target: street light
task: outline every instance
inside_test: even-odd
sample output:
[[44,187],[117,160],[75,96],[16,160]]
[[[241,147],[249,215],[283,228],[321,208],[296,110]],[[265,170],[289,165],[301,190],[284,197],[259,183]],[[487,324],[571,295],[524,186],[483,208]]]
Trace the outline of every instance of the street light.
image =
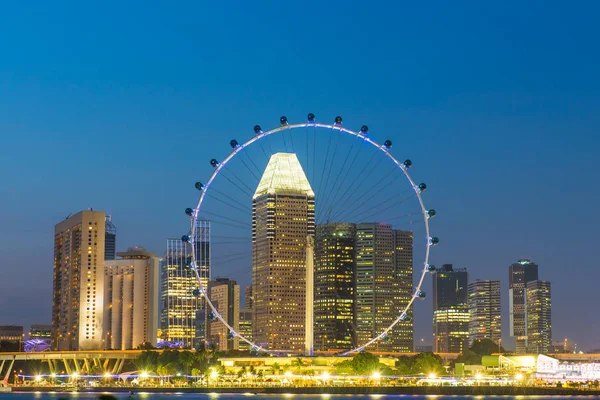
[[377,371],[375,372],[373,372],[372,377],[373,379],[378,380],[381,378],[381,374]]
[[326,381],[330,378],[330,376],[328,372],[326,371],[324,371],[322,375],[322,379]]
[[435,373],[430,373],[428,376],[429,379],[435,379],[437,377]]
[[148,372],[144,371],[140,374],[141,379],[142,378],[147,378],[148,376]]

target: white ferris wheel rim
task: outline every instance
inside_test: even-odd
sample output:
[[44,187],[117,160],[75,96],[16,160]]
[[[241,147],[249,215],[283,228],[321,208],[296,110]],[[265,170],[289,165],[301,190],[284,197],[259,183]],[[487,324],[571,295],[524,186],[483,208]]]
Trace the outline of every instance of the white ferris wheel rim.
[[[319,128],[328,128],[332,131],[337,130],[361,138],[367,143],[383,152],[403,173],[411,185],[419,202],[425,226],[425,236],[427,240],[425,258],[420,278],[414,289],[410,300],[391,324],[364,344],[349,350],[340,353],[341,356],[361,352],[369,346],[385,338],[396,325],[403,321],[415,299],[419,296],[421,286],[428,272],[430,249],[432,245],[429,226],[429,216],[421,195],[421,191],[408,173],[408,169],[392,155],[387,147],[372,140],[366,133],[350,130],[337,123],[331,124],[312,122],[295,124],[288,124],[266,131],[261,130],[253,137],[242,144],[236,145],[233,150],[223,161],[218,163],[206,184],[202,188],[199,200],[190,217],[191,223],[191,236],[195,234],[198,215],[202,204],[210,186],[221,170],[239,153],[247,147],[265,137],[288,130],[310,127]],[[197,266],[195,241],[192,236],[190,240],[192,248],[192,267],[199,285],[200,296],[205,298],[206,302],[217,319],[221,321],[233,335],[251,346],[251,350],[273,354],[281,352],[274,350],[269,350],[244,337],[227,322],[213,304],[198,272]],[[209,272],[211,267],[209,262]]]

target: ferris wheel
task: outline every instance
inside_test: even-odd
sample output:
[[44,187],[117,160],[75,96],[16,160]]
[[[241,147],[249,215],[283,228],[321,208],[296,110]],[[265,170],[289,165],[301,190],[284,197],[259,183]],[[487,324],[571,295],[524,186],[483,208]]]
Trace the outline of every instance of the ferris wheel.
[[[429,221],[437,214],[435,210],[426,208],[422,197],[428,186],[415,180],[408,173],[413,163],[410,159],[398,160],[391,152],[392,140],[385,140],[380,144],[372,138],[366,124],[356,131],[346,128],[341,117],[337,116],[332,124],[317,122],[314,114],[309,113],[306,122],[291,124],[285,116],[280,118],[280,126],[265,131],[258,125],[254,126],[254,135],[242,143],[232,138],[229,144],[232,150],[224,159],[210,159],[212,173],[205,182],[196,182],[195,187],[200,193],[196,206],[184,211],[190,219],[191,231],[181,239],[192,247],[191,261],[187,266],[199,284],[192,294],[205,299],[209,321],[220,321],[227,330],[227,339],[245,343],[252,353],[281,353],[266,343],[247,337],[226,318],[217,301],[211,298],[207,285],[209,276],[239,276],[242,281],[250,278],[256,263],[257,226],[255,201],[268,170],[282,167],[272,165],[278,154],[287,154],[294,164],[300,167],[287,179],[306,184],[312,195],[314,211],[308,218],[312,226],[347,221],[353,222],[382,221],[395,228],[408,229],[414,233],[414,249],[421,249],[414,256],[415,271],[418,277],[406,298],[394,304],[394,316],[361,342],[356,342],[337,354],[345,355],[358,352],[389,339],[397,325],[411,321],[411,306],[415,300],[425,298],[425,292],[420,289],[427,274],[435,271],[435,267],[429,263],[430,249],[439,243],[439,238],[430,235]],[[301,224],[307,223],[306,218],[300,218]],[[211,248],[203,249],[207,242]],[[211,228],[205,230],[208,222]]]

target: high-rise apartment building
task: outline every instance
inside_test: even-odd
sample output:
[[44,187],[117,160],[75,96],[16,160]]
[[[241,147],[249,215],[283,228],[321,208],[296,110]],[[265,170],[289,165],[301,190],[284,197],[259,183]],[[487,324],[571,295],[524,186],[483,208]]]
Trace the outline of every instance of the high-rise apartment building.
[[354,312],[356,253],[356,225],[351,223],[329,223],[316,226],[314,280],[315,284],[314,303],[314,341],[316,350],[344,350],[356,347]]
[[[366,342],[382,332],[396,319],[408,302],[412,293],[412,232],[394,231],[391,225],[376,223],[363,223],[356,225],[356,295],[355,302],[357,341],[359,345]],[[412,321],[399,323],[392,333],[375,345],[378,351],[408,352],[413,350],[413,332]],[[413,314],[411,309],[408,314]]]
[[[193,295],[192,291],[199,286],[196,275],[190,267],[193,261],[191,244],[182,242],[181,239],[167,239],[167,249],[161,265],[161,289],[160,294],[161,310],[160,315],[161,339],[169,341],[182,342],[185,347],[199,347],[205,343],[207,323],[198,323],[197,317],[206,317],[205,308],[204,299]],[[196,231],[192,238],[195,242],[196,254],[196,267],[204,288],[208,287],[210,264],[210,221],[198,220],[196,224]]]
[[140,247],[134,247],[125,252],[117,253],[120,259],[105,261],[104,308],[105,306],[104,323],[104,348],[119,350],[135,349],[143,345],[149,344],[153,346],[157,344],[158,317],[159,313],[159,258],[153,254]]
[[114,260],[116,255],[116,237],[117,231],[115,226],[112,221],[112,215],[106,215],[105,226],[105,260]]
[[98,350],[103,348],[103,317],[104,305],[103,301],[105,246],[105,212],[87,210],[69,217],[55,226],[54,247],[53,296],[52,319],[54,348],[58,350]]
[[552,349],[552,334],[551,311],[551,286],[549,281],[537,280],[527,282],[525,295],[526,301],[526,320],[527,352],[537,354],[548,354]]
[[[219,278],[209,282],[209,295],[212,302],[215,307],[228,324],[237,332],[239,331],[240,303],[240,287],[237,282],[226,278]],[[239,347],[239,337],[228,337],[230,330],[220,320],[216,319],[209,323],[209,336],[212,343],[217,344],[219,351],[237,350]]]
[[468,346],[469,332],[468,281],[468,272],[464,269],[454,269],[452,264],[444,264],[441,268],[437,269],[433,279],[433,310],[434,340],[434,348],[436,352],[461,352]]
[[501,305],[500,280],[477,280],[468,284],[469,331],[469,347],[477,340],[489,339],[498,344],[501,339]]
[[253,255],[252,275],[253,289],[253,335],[255,342],[272,350],[302,352],[305,344],[306,283],[306,251],[308,236],[315,236],[315,196],[296,155],[288,153],[277,153],[272,155],[253,197],[252,235]]
[[525,291],[528,282],[538,280],[538,265],[534,263],[529,259],[522,259],[515,263],[509,266],[509,314],[510,336],[516,338],[516,353],[525,353],[527,350],[527,339]]

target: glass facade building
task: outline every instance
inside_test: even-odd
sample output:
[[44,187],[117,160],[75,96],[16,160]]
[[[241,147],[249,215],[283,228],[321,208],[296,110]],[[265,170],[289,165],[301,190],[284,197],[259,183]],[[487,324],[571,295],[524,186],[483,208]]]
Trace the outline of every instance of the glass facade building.
[[450,352],[457,353],[461,352],[468,346],[469,332],[468,283],[468,272],[464,269],[454,269],[451,264],[444,264],[441,268],[437,269],[433,277],[433,315],[434,337],[434,350],[437,352]]

